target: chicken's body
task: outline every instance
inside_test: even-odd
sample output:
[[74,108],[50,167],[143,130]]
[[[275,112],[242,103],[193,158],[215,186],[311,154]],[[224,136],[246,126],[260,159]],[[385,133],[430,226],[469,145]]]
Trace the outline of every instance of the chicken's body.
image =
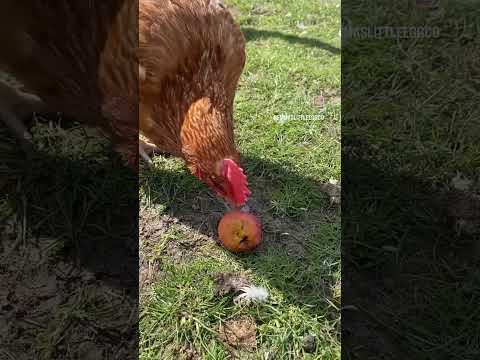
[[0,7],[0,40],[1,46],[0,65],[24,84],[27,89],[40,97],[48,108],[68,114],[86,124],[98,127],[111,139],[116,149],[136,168],[138,157],[138,130],[161,150],[183,158],[192,173],[232,204],[237,205],[244,203],[249,194],[246,178],[238,165],[239,155],[235,147],[233,129],[233,103],[237,84],[245,63],[245,42],[239,27],[219,0],[141,0],[83,1],[69,0],[57,2],[42,0],[5,0]]
[[[139,34],[140,86],[140,131],[163,151],[183,158],[192,172],[219,194],[234,204],[242,204],[249,193],[241,169],[235,166],[240,160],[235,146],[233,128],[233,105],[236,88],[245,63],[245,41],[240,29],[230,14],[218,0],[165,0],[160,7],[156,0],[141,0],[140,5]],[[237,179],[230,181],[224,164],[231,165]]]

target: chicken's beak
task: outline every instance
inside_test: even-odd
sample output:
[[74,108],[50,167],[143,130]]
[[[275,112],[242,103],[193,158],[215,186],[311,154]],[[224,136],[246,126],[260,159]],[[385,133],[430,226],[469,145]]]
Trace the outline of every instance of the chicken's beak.
[[224,205],[225,205],[227,212],[229,212],[233,210],[236,210],[236,206],[232,202],[225,198],[221,198]]

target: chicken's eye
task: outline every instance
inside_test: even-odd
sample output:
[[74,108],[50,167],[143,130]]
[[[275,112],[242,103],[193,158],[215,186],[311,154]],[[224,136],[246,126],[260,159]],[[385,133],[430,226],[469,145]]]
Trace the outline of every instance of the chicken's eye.
[[224,181],[219,177],[212,177],[214,176],[210,177],[211,186],[214,188],[217,193],[223,196],[227,195],[226,194],[226,190]]
[[212,183],[218,186],[222,184],[222,182],[220,178],[218,177],[211,177],[211,179]]

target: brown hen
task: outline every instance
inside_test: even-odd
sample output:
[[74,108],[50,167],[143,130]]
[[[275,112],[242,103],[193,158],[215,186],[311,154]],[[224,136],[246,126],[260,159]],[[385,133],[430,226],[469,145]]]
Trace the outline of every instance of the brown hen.
[[233,106],[236,87],[245,63],[245,41],[240,29],[220,0],[165,0],[160,7],[156,0],[141,0],[140,5],[139,34],[140,88],[140,131],[161,150],[183,158],[192,173],[207,184],[213,191],[227,200],[231,205],[238,206],[244,204],[250,193],[245,175],[239,165],[239,154],[235,147],[233,127]]

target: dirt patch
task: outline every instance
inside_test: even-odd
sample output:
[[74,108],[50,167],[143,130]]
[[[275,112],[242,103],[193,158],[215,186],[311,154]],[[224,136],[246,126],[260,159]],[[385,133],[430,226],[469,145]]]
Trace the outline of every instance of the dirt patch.
[[[263,239],[263,244],[258,248],[261,253],[268,248],[277,247],[281,247],[286,250],[289,255],[299,258],[304,258],[307,254],[305,247],[305,241],[315,230],[320,224],[332,221],[331,216],[336,211],[335,207],[328,208],[328,206],[324,208],[313,209],[307,214],[297,219],[290,218],[285,216],[277,216],[271,213],[269,200],[261,198],[259,193],[259,197],[252,197],[247,203],[251,212],[257,215],[260,219],[262,223]],[[330,192],[337,194],[335,190],[329,189]],[[338,185],[331,185],[336,189],[338,189]],[[324,191],[320,187],[319,191]]]
[[180,359],[183,360],[200,360],[201,358],[201,357],[196,350],[192,347],[188,347],[183,349],[182,348]]
[[341,185],[336,182],[332,180],[329,182],[324,184],[320,184],[320,190],[329,196],[331,205],[339,206],[341,203]]
[[143,258],[143,263],[140,259],[139,278],[139,289],[145,289],[149,287],[156,281],[160,280],[164,276],[159,262],[151,261],[146,261]]
[[314,353],[316,348],[316,339],[314,336],[310,335],[305,335],[303,339],[303,348],[306,353]]
[[337,106],[341,104],[341,96],[336,89],[329,89],[321,91],[318,95],[313,96],[312,100],[312,104],[318,109],[320,110],[324,110],[327,105],[330,105]]
[[216,288],[217,295],[222,296],[229,294],[234,294],[240,291],[241,288],[249,285],[249,281],[244,275],[233,273],[218,273],[214,275],[214,279],[217,285],[217,290]]
[[[163,249],[175,262],[189,261],[197,257],[200,248],[210,242],[215,242],[220,246],[217,233],[217,226],[221,218],[228,210],[215,196],[197,196],[184,203],[176,205],[172,210],[175,216],[161,215],[153,208],[142,208],[140,212],[140,253],[142,266],[147,266],[149,261],[154,261],[155,248],[168,237]],[[263,240],[257,251],[261,253],[271,247],[282,247],[292,256],[303,259],[307,254],[305,247],[305,241],[315,230],[317,226],[323,223],[332,221],[332,214],[336,212],[340,198],[340,185],[329,183],[319,187],[319,191],[326,193],[332,201],[331,207],[315,209],[300,219],[293,219],[283,216],[276,216],[271,213],[270,200],[262,197],[262,193],[258,192],[247,201],[248,211],[260,218],[262,224]],[[258,188],[263,188],[261,183]],[[172,232],[178,234],[172,236]]]
[[[308,255],[308,251],[305,247],[305,242],[316,230],[320,225],[334,221],[337,221],[338,207],[340,202],[341,192],[340,184],[329,182],[324,184],[317,184],[319,192],[325,193],[331,201],[330,206],[326,203],[324,207],[313,208],[298,218],[293,218],[285,216],[277,216],[271,212],[271,201],[266,195],[259,192],[249,199],[247,203],[251,212],[255,214],[261,219],[263,235],[263,244],[259,248],[260,253],[268,248],[276,247],[280,247],[286,250],[289,255],[300,259],[304,258]],[[268,188],[268,183],[259,185],[259,188]]]
[[341,95],[338,91],[338,89],[327,89],[322,92],[321,96],[323,96],[327,102],[332,104],[335,105],[340,105],[341,103]]
[[140,225],[139,230],[140,250],[140,267],[139,272],[140,280],[140,290],[143,291],[163,276],[162,270],[162,257],[166,255],[169,259],[176,263],[191,261],[202,254],[202,247],[213,240],[208,236],[181,222],[179,218],[159,213],[155,208],[142,207],[140,211]]
[[[105,357],[116,358],[132,358],[133,353],[129,352],[136,348],[136,317],[134,312],[137,296],[126,296],[123,288],[113,286],[94,273],[59,255],[59,251],[63,246],[63,241],[52,238],[40,238],[20,237],[21,241],[16,241],[19,234],[10,227],[3,229],[0,244],[0,316],[0,336],[2,344],[0,348],[0,359],[93,359]],[[129,319],[123,314],[132,314]]]
[[236,349],[249,350],[254,350],[257,346],[256,333],[257,335],[257,326],[254,318],[250,316],[238,317],[240,318],[233,319],[221,324],[218,329],[219,337],[222,342]]
[[[343,279],[345,292],[342,295],[343,302],[342,319],[342,348],[354,359],[360,359],[371,358],[371,356],[377,356],[384,359],[411,358],[411,354],[409,354],[399,347],[395,334],[390,331],[385,324],[389,324],[389,319],[383,316],[379,318],[378,306],[383,303],[384,299],[374,290],[379,288],[379,284],[374,280],[358,272],[349,271],[343,274]],[[401,353],[403,357],[394,357]]]
[[225,205],[221,203],[221,201],[212,195],[207,196],[198,196],[194,198],[188,203],[182,204],[183,206],[179,207],[174,210],[178,220],[184,224],[188,224],[190,228],[218,242],[217,235],[217,227],[221,218],[228,210]]
[[203,358],[201,356],[195,348],[193,344],[189,344],[185,346],[181,346],[180,344],[170,343],[165,346],[164,350],[165,358],[169,359],[188,360],[199,360]]

